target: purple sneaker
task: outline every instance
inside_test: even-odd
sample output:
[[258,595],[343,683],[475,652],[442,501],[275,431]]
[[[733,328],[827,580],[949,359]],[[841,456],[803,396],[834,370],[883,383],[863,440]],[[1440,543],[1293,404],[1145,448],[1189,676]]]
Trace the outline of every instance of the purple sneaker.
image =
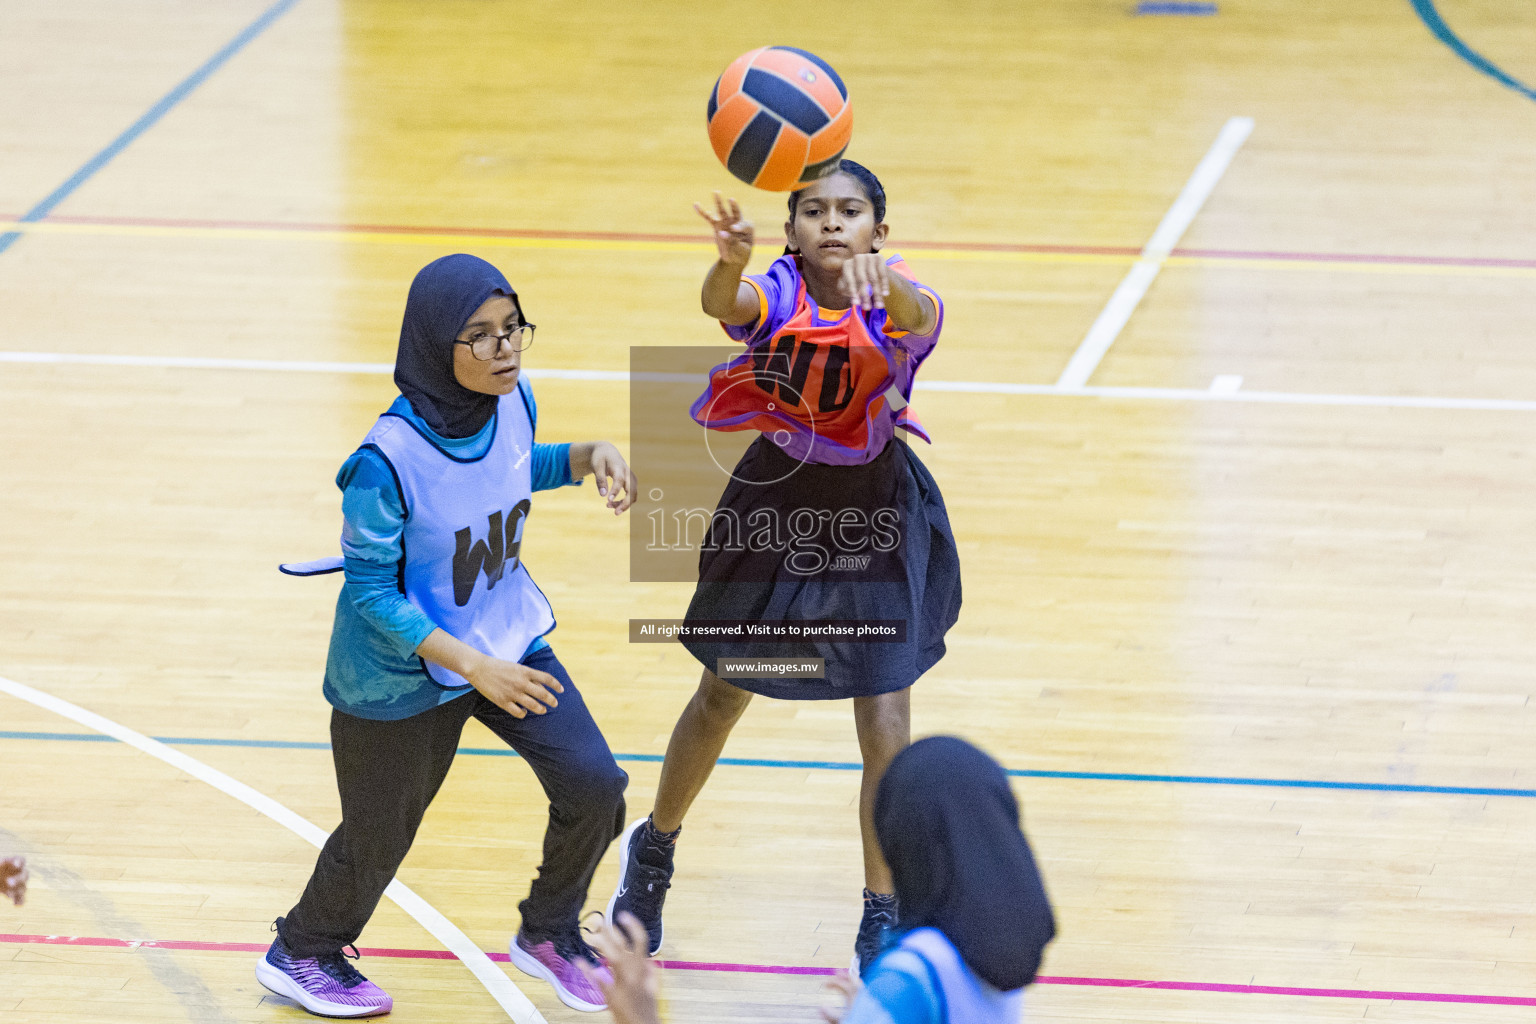
[[549,982],[562,1003],[573,1009],[596,1013],[607,1008],[606,1000],[601,990],[582,973],[577,961],[584,961],[597,967],[600,976],[612,979],[601,959],[577,933],[558,939],[531,940],[520,931],[509,945],[510,961],[526,974]]
[[389,1013],[392,1008],[392,998],[362,975],[341,951],[316,957],[300,958],[293,956],[280,935],[274,941],[265,958],[256,965],[256,977],[264,987],[297,1003],[312,1014],[329,1017],[350,1018],[373,1016]]

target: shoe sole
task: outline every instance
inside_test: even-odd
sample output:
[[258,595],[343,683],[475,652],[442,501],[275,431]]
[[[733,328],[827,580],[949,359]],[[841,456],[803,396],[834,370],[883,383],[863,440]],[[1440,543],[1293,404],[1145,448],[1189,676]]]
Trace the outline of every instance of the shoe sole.
[[[619,880],[607,905],[605,915],[610,924],[618,926],[614,916],[617,902],[623,887],[630,856],[630,848],[637,832],[648,819],[640,818],[626,828],[619,839],[622,858]],[[657,956],[662,947],[664,936],[664,926],[659,922],[656,946],[648,951],[651,958]]]
[[267,989],[298,1004],[311,1014],[332,1018],[358,1018],[383,1015],[392,1011],[392,1004],[382,1007],[362,1007],[321,1000],[306,991],[285,973],[273,966],[264,958],[258,961],[255,971],[257,980]]
[[600,1012],[607,1009],[606,1003],[594,1003],[581,999],[560,983],[551,970],[520,947],[514,937],[509,943],[509,956],[512,963],[525,974],[548,983],[553,988],[558,999],[565,1005],[573,1009],[586,1012]]

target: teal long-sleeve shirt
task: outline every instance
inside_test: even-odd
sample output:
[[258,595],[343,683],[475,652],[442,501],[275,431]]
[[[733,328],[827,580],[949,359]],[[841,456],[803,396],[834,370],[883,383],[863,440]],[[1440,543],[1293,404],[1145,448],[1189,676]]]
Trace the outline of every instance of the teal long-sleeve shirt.
[[[379,720],[399,720],[464,695],[469,690],[441,688],[426,674],[415,648],[438,626],[402,594],[399,583],[406,512],[393,469],[376,449],[360,448],[345,461],[335,481],[342,492],[343,527],[341,541],[346,580],[338,599],[323,694],[334,707],[354,716]],[[461,459],[483,456],[494,438],[494,420],[469,438],[443,438],[430,429],[402,395],[388,412],[407,419],[436,447]],[[534,444],[532,455],[532,489],[536,491],[580,483],[570,477],[569,444]],[[518,383],[526,395],[536,429],[537,412],[526,377]],[[542,637],[535,640],[524,656],[548,645]]]

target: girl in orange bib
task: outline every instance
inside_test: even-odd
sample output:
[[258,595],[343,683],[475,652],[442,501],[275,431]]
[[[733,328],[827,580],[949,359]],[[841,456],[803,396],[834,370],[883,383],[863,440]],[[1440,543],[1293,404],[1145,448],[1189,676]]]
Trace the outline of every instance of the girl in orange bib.
[[[935,292],[917,283],[902,258],[881,253],[887,234],[884,189],[868,169],[845,159],[837,172],[790,195],[785,252],[764,275],[744,277],[755,234],[734,200],[700,212],[713,227],[719,258],[704,280],[701,304],[746,350],[711,373],[708,387],[690,410],[696,421],[711,429],[760,431],[730,476],[701,553],[699,581],[686,620],[768,623],[781,629],[773,638],[683,641],[704,667],[702,681],[672,733],[652,815],[632,824],[621,840],[626,866],[609,910],[633,912],[647,929],[653,956],[662,941],[661,908],[671,878],[673,846],[685,814],[707,779],[732,728],[755,693],[779,699],[852,699],[864,768],[861,808],[865,870],[864,914],[855,947],[858,967],[869,964],[897,920],[892,881],[873,830],[873,797],[886,765],[910,742],[909,687],[944,654],[944,635],[957,619],[961,595],[959,564],[945,506],[936,483],[896,429],[929,439],[908,409],[915,372],[939,340],[944,306]],[[822,678],[721,678],[714,673],[721,659],[822,659]]]

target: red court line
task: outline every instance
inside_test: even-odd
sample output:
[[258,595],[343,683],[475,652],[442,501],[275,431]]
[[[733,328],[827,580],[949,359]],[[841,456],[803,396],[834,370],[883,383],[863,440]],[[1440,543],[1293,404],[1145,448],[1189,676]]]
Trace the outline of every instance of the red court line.
[[[1536,997],[1362,989],[1322,988],[1231,984],[1224,983],[1057,976],[1039,976],[1036,984],[1084,987],[1125,988],[1215,993],[1493,1005],[1525,1006],[1536,1007]],[[0,933],[0,944],[54,945],[120,948],[152,948],[199,951],[257,953],[266,951],[268,944],[174,940],[129,940],[100,937],[55,936]],[[657,965],[672,970],[812,976],[829,976],[838,972],[836,968],[786,965],[766,965],[660,960]],[[457,959],[446,950],[363,948],[358,951],[364,956],[415,959]],[[508,953],[488,952],[492,961],[509,962]]]
[[[79,215],[55,215],[46,219],[62,224],[314,232],[347,232],[363,234],[454,235],[472,237],[596,241],[672,242],[708,244],[711,238],[703,234],[509,229],[462,226],[397,225],[83,216]],[[1536,259],[1280,251],[1262,250],[1175,248],[1169,255],[1180,257],[1353,264],[1378,263],[1411,266],[1428,266],[1536,269]],[[1133,246],[968,242],[901,240],[901,248],[1032,254],[1139,256],[1142,249]],[[0,214],[0,220],[16,220],[15,215]]]
[[[471,237],[596,241],[671,242],[709,245],[713,240],[706,234],[508,229],[456,226],[354,224],[115,217],[55,215],[48,218],[51,222],[82,225],[122,226],[312,232],[340,232],[366,234],[454,235]],[[1032,244],[914,241],[903,242],[905,247],[915,249],[951,249],[960,251],[1137,256],[1141,252],[1137,247],[1051,244]],[[0,214],[0,220],[15,219]]]
[[684,242],[704,245],[712,242],[708,235],[590,231],[586,232],[530,229],[505,229],[452,226],[392,225],[304,222],[286,222],[153,218],[77,216],[58,215],[49,217],[47,221],[67,224],[117,226],[251,230],[306,232],[339,232],[369,234],[455,235],[475,237],[597,241]]

